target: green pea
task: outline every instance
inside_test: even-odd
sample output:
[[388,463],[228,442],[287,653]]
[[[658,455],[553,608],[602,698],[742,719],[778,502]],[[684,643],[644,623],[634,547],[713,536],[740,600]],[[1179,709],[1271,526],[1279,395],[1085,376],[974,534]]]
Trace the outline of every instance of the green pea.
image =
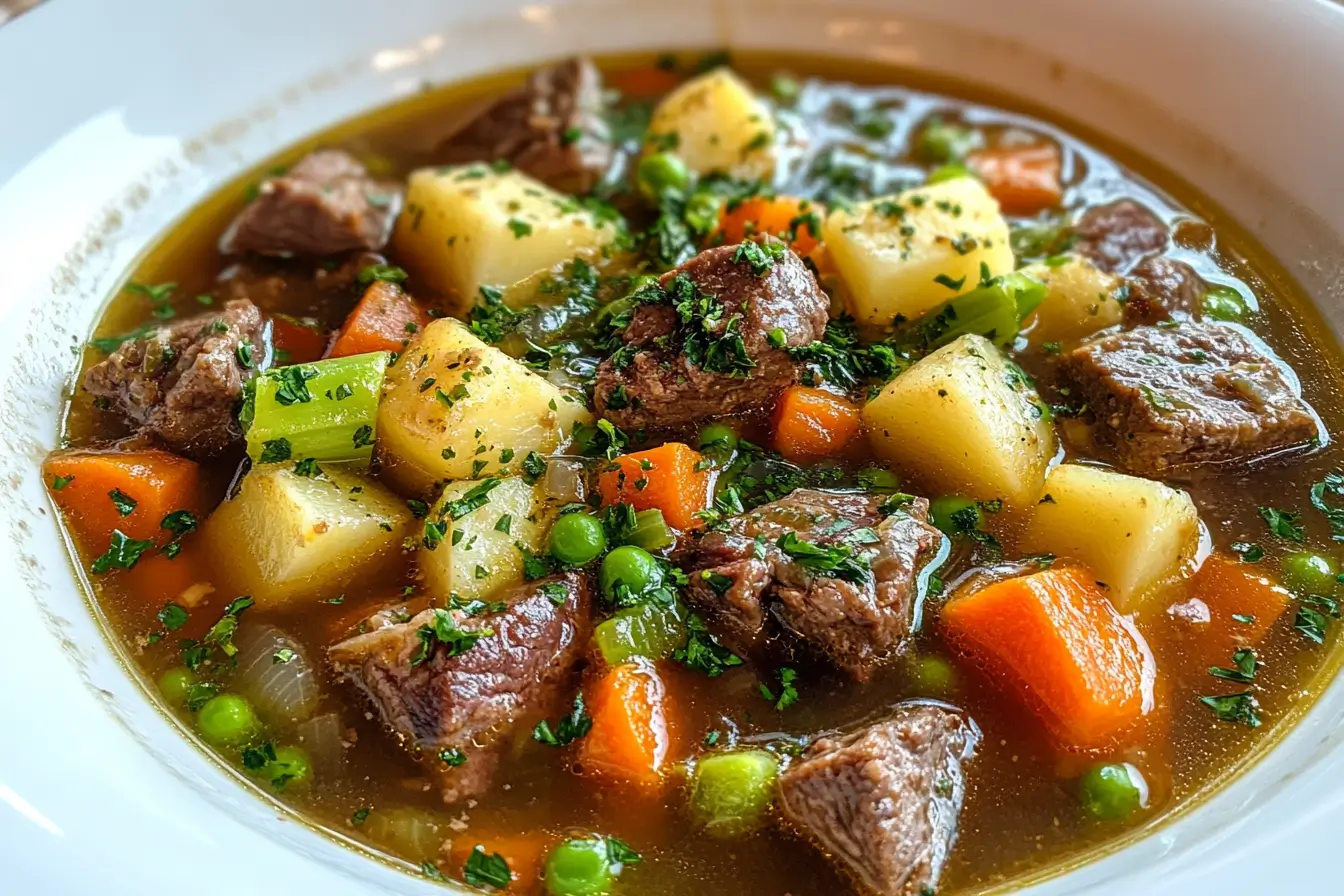
[[925,184],[931,185],[961,178],[973,176],[971,171],[963,165],[958,163],[949,163],[931,171]]
[[1299,594],[1316,594],[1331,595],[1337,586],[1336,565],[1328,558],[1307,552],[1289,554],[1281,562],[1282,585]]
[[197,716],[197,724],[202,737],[214,746],[241,746],[252,740],[260,730],[260,723],[250,703],[242,697],[234,694],[220,694],[203,705]]
[[983,516],[979,507],[971,498],[955,495],[936,497],[930,504],[930,519],[934,526],[950,536],[981,529],[983,525]]
[[641,193],[649,200],[656,203],[664,196],[670,193],[684,194],[690,183],[690,175],[686,165],[678,156],[667,152],[656,152],[643,157],[638,164],[636,172],[636,182]]
[[598,838],[569,839],[552,850],[546,862],[544,877],[549,896],[603,896],[611,891],[615,875],[609,856],[607,844]]
[[558,518],[553,525],[549,537],[550,553],[563,563],[574,566],[587,564],[602,554],[606,547],[606,536],[601,522],[591,514],[579,512],[566,514]]
[[296,746],[282,746],[275,749],[275,759],[266,764],[265,773],[272,785],[278,790],[292,790],[304,788],[311,782],[312,773],[311,762],[307,752]]
[[911,676],[918,693],[927,696],[935,696],[946,695],[956,688],[956,671],[948,661],[939,656],[924,656],[918,658],[912,665]]
[[158,687],[165,701],[173,707],[181,707],[186,703],[191,686],[195,684],[197,680],[196,674],[186,667],[176,667],[168,670],[161,675],[158,681]]
[[662,584],[662,570],[653,556],[645,550],[632,545],[624,545],[613,550],[603,559],[599,572],[599,584],[603,595],[610,601],[617,601],[617,584],[624,584],[634,596],[640,596]]
[[737,449],[739,442],[739,436],[732,426],[722,423],[710,423],[700,430],[698,447],[702,453],[720,459],[726,459]]
[[1133,765],[1126,763],[1111,763],[1094,766],[1080,780],[1080,801],[1085,812],[1096,819],[1110,821],[1124,820],[1147,803],[1148,787],[1140,771]]
[[1203,316],[1214,320],[1241,323],[1245,322],[1251,315],[1251,308],[1241,293],[1233,287],[1220,284],[1207,286],[1201,305]]
[[933,117],[922,127],[916,148],[918,153],[926,161],[940,163],[953,162],[963,158],[966,154],[980,145],[981,138],[978,132],[953,124],[944,123],[939,117]]
[[856,477],[859,485],[868,491],[875,492],[893,493],[900,490],[900,479],[896,474],[884,468],[874,466],[861,469]]
[[752,749],[709,755],[698,763],[689,800],[690,814],[709,836],[717,838],[732,838],[745,835],[759,827],[771,806],[778,773],[778,759],[766,750]]

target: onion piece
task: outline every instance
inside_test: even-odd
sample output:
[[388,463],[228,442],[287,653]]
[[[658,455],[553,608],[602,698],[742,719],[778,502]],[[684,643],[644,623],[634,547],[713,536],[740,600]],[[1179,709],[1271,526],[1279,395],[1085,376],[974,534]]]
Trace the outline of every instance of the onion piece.
[[268,625],[242,625],[234,637],[234,642],[238,649],[233,686],[251,701],[266,722],[279,726],[294,724],[308,719],[316,710],[320,696],[319,683],[309,659],[301,644],[278,628]]
[[413,863],[436,859],[440,849],[452,831],[445,818],[429,810],[400,806],[386,809],[374,807],[362,827],[362,833],[375,845]]
[[315,716],[297,726],[294,732],[295,742],[308,753],[315,776],[322,781],[332,781],[340,778],[344,775],[345,755],[344,741],[345,729],[337,712],[326,712]]
[[583,503],[587,497],[586,475],[586,461],[579,459],[560,456],[547,457],[547,468],[544,480],[544,488],[549,498],[561,503]]

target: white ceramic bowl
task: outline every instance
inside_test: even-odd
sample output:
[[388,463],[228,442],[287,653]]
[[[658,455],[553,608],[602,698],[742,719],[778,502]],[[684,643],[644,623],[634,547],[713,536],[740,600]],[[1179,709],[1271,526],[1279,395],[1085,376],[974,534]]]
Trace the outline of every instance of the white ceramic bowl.
[[[514,0],[234,0],[206,5],[167,0],[55,0],[0,29],[0,430],[6,450],[0,458],[0,578],[5,596],[0,635],[0,891],[10,893],[193,894],[445,892],[362,857],[311,831],[208,760],[153,708],[105,641],[70,567],[38,475],[38,463],[56,440],[57,416],[76,361],[71,349],[88,334],[110,286],[157,234],[223,181],[301,135],[434,83],[577,51],[723,46],[788,49],[892,62],[981,81],[1052,106],[1098,131],[1136,145],[1221,203],[1306,285],[1337,332],[1344,321],[1340,267],[1344,188],[1337,161],[1344,144],[1344,9],[1323,0],[1126,0],[1067,4],[1045,0],[783,0],[583,0],[525,3]],[[1032,889],[1040,894],[1340,893],[1332,847],[1344,822],[1343,687],[1336,686],[1265,760],[1199,808],[1128,848]]]

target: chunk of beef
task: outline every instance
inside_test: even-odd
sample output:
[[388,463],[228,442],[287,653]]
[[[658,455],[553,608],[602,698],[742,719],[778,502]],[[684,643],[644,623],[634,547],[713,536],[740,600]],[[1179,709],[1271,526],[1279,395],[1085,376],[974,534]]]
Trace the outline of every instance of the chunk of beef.
[[1239,461],[1310,441],[1319,434],[1319,422],[1310,406],[1301,398],[1296,378],[1259,340],[1232,326],[1208,322],[1182,324],[1176,327],[1142,327],[1089,341],[1063,357],[1062,370],[1078,387],[1096,417],[1101,437],[1112,444],[1120,462],[1132,472],[1158,475],[1173,467]]
[[504,95],[447,139],[439,151],[446,163],[460,163],[506,159],[515,167],[557,189],[573,193],[588,193],[610,164],[613,155],[610,134],[603,115],[601,74],[587,58],[575,58],[536,70],[524,85]]
[[1200,316],[1200,308],[1205,289],[1204,282],[1190,265],[1164,256],[1151,256],[1138,263],[1128,277],[1128,293],[1124,309],[1126,322],[1131,325],[1152,324],[1169,320],[1197,320]]
[[402,200],[399,186],[374,180],[357,160],[341,150],[320,150],[308,155],[285,174],[263,180],[258,189],[258,195],[237,216],[221,240],[220,249],[225,255],[246,252],[324,256],[354,250],[379,250],[386,244]]
[[[857,680],[868,680],[881,660],[899,651],[918,621],[920,567],[942,542],[940,533],[926,522],[928,502],[919,498],[883,519],[880,497],[800,489],[775,502],[728,520],[725,531],[709,532],[697,545],[689,567],[691,599],[717,622],[730,646],[748,653],[765,637],[769,613]],[[804,555],[809,547],[781,548],[779,541],[789,533],[809,545],[850,550],[855,566],[838,571],[821,569],[817,561]]]
[[1167,226],[1149,210],[1136,202],[1126,199],[1088,209],[1080,218],[1075,228],[1077,239],[1076,250],[1090,259],[1101,269],[1112,273],[1123,274],[1129,271],[1145,256],[1159,252],[1167,246],[1169,236]]
[[104,361],[85,372],[84,389],[110,403],[143,432],[157,438],[176,452],[201,460],[225,454],[243,439],[236,414],[250,370],[241,365],[237,349],[245,342],[260,345],[264,323],[260,311],[247,299],[227,302],[221,312],[198,316],[156,329],[151,335],[125,342]]
[[[573,573],[525,584],[504,597],[506,610],[486,617],[472,617],[458,610],[450,614],[461,630],[491,630],[463,652],[456,654],[433,634],[437,611],[430,609],[400,623],[384,614],[369,621],[365,632],[330,647],[329,656],[334,667],[368,696],[387,726],[409,749],[434,753],[450,746],[466,751],[469,761],[453,769],[432,758],[427,763],[439,776],[445,802],[450,804],[482,793],[490,786],[505,738],[521,724],[555,714],[586,647],[589,631],[589,599],[584,578]],[[566,592],[563,601],[554,599],[557,584]]]
[[845,736],[819,738],[779,779],[779,804],[784,817],[826,852],[838,858],[866,887],[881,896],[910,896],[933,891],[953,845],[965,793],[963,764],[971,758],[981,736],[974,722],[948,707],[930,703],[909,703],[898,706],[890,718]]
[[828,319],[829,302],[800,257],[769,237],[768,269],[763,269],[740,257],[738,245],[708,249],[661,277],[662,302],[637,305],[622,335],[625,345],[599,366],[595,390],[597,409],[618,425],[630,428],[665,429],[717,416],[770,407],[780,392],[796,380],[797,364],[781,346],[799,347],[822,338]]

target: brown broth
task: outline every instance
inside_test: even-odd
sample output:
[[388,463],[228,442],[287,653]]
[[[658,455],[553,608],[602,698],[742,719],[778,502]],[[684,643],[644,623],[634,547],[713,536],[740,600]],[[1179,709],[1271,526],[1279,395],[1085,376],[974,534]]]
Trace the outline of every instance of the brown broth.
[[[1325,647],[1310,646],[1294,629],[1291,608],[1260,646],[1256,686],[1265,725],[1256,730],[1219,721],[1195,697],[1235,690],[1197,670],[1168,678],[1172,733],[1145,770],[1154,780],[1157,804],[1127,824],[1103,824],[1082,818],[1067,763],[1045,742],[1033,717],[968,668],[957,668],[957,685],[949,693],[920,692],[903,660],[860,687],[814,665],[800,668],[798,704],[779,714],[759,697],[756,674],[744,667],[712,680],[669,663],[661,667],[676,702],[678,755],[691,756],[708,730],[758,743],[849,726],[906,697],[940,697],[967,709],[986,735],[970,773],[969,797],[941,894],[973,892],[1063,869],[1150,830],[1185,810],[1264,752],[1303,713],[1338,668],[1335,631]],[[717,842],[694,833],[681,811],[682,791],[671,786],[664,798],[635,799],[570,772],[568,753],[537,746],[524,733],[498,785],[477,807],[445,809],[419,766],[386,735],[352,690],[328,680],[322,707],[338,710],[354,734],[344,779],[280,797],[313,824],[359,840],[362,830],[349,822],[356,809],[414,806],[455,820],[465,838],[586,828],[622,837],[642,852],[645,860],[622,875],[621,892],[685,894],[719,891],[798,894],[841,891],[846,886],[824,856],[785,832],[770,830],[740,841]],[[1134,152],[1062,122],[1040,109],[975,88],[877,66],[808,58],[755,55],[735,58],[734,66],[762,87],[780,69],[865,85],[820,89],[803,117],[817,145],[854,145],[856,132],[825,111],[830,100],[900,109],[889,146],[901,147],[918,122],[934,111],[977,125],[1043,132],[1066,149],[1067,206],[1098,204],[1120,196],[1138,197],[1172,223],[1202,219],[1217,235],[1208,251],[1187,248],[1173,252],[1208,278],[1241,280],[1261,298],[1253,327],[1302,376],[1303,390],[1331,433],[1344,432],[1343,360],[1297,285],[1212,203]],[[291,162],[316,145],[339,145],[379,164],[378,176],[398,178],[430,160],[426,151],[462,107],[516,79],[511,75],[437,89],[314,135],[225,187],[171,227],[135,268],[131,280],[176,283],[180,312],[199,310],[192,297],[212,292],[225,262],[214,247],[220,233],[245,201],[246,188],[272,166]],[[1272,576],[1286,546],[1273,540],[1255,509],[1261,504],[1307,511],[1309,547],[1329,554],[1328,530],[1306,502],[1309,486],[1344,463],[1337,443],[1307,455],[1233,472],[1212,472],[1178,484],[1190,490],[1216,550],[1238,541],[1259,542],[1268,553],[1261,567]],[[113,640],[149,681],[179,662],[172,640],[147,646],[156,609],[113,575],[96,583],[95,602]],[[346,593],[343,602],[292,613],[249,611],[242,624],[272,621],[300,639],[315,659],[362,615],[401,599],[401,585],[416,582],[410,561],[396,584]],[[68,447],[102,444],[126,433],[80,391],[71,401],[64,435]],[[326,327],[338,325],[349,305],[334,306],[312,290],[294,289],[267,311],[317,317]],[[124,294],[112,300],[98,328],[99,335],[127,331],[148,319],[144,300]],[[1162,668],[1181,649],[1161,608],[1137,620]],[[894,149],[884,161],[864,167],[885,186],[923,180],[924,170]],[[198,636],[232,595],[215,594],[181,634]],[[929,603],[917,654],[946,655],[933,630],[938,605]],[[1014,520],[994,519],[991,524],[1013,557]],[[214,470],[215,494],[221,497],[234,470]],[[607,63],[608,72],[648,63],[628,56]],[[1028,370],[1049,370],[1044,358],[1025,357]],[[816,182],[800,176],[792,192],[815,190]],[[86,564],[101,551],[81,545]],[[860,452],[846,462],[856,467],[868,459]],[[430,856],[405,856],[413,865]]]

